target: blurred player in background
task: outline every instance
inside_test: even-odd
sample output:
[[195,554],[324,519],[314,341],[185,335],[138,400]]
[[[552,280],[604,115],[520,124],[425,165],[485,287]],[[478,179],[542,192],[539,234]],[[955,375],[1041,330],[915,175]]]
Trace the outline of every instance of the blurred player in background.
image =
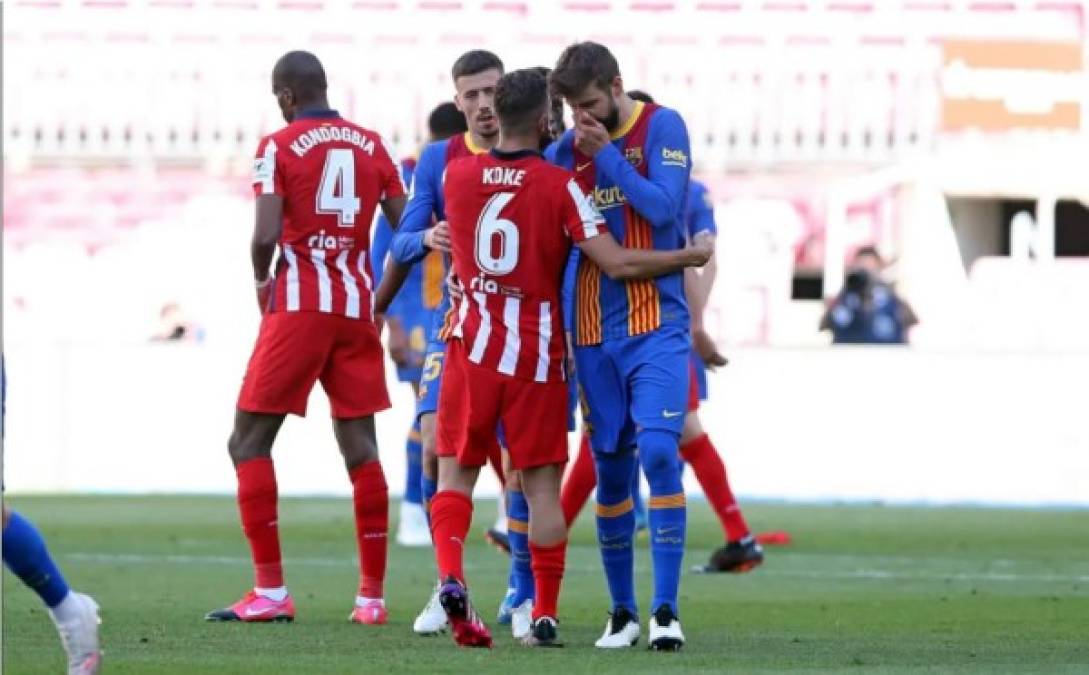
[[[375,295],[375,312],[384,313],[412,267],[433,251],[449,252],[450,246],[443,191],[443,179],[448,162],[458,158],[479,154],[493,147],[498,139],[499,129],[494,110],[494,89],[504,70],[503,63],[495,54],[484,50],[472,50],[461,55],[452,66],[451,74],[455,89],[455,103],[464,116],[468,127],[468,132],[426,146],[423,150],[413,178],[411,196],[391,245],[391,261]],[[427,507],[437,488],[437,461],[435,453],[435,424],[446,343],[453,326],[454,317],[444,284],[442,301],[435,310],[420,381],[416,413],[422,439],[422,501]],[[417,618],[413,626],[416,633],[426,635],[444,630],[447,624],[446,616],[438,602],[438,585]],[[503,481],[499,445],[497,441],[490,450],[490,460]]]
[[[308,396],[315,382],[320,381],[330,399],[334,432],[351,481],[360,565],[360,583],[350,620],[366,624],[385,624],[388,614],[383,598],[387,548],[388,490],[376,447],[374,413],[389,407],[380,340],[372,315],[370,245],[370,224],[379,203],[392,224],[398,222],[406,198],[399,168],[379,135],[346,120],[328,106],[324,68],[314,55],[295,50],[279,58],[272,72],[272,89],[288,126],[261,140],[255,162],[256,223],[251,252],[262,325],[239,394],[234,430],[227,445],[238,477],[238,500],[243,529],[251,547],[256,579],[255,588],[233,605],[207,614],[208,621],[293,621],[296,609],[284,582],[277,519],[277,483],[270,451],[286,414],[305,415]],[[273,276],[268,272],[278,245],[280,253]]]
[[[677,449],[687,403],[688,365],[691,342],[683,275],[678,272],[650,280],[615,282],[584,256],[580,256],[574,296],[576,369],[597,470],[598,536],[613,606],[605,632],[595,645],[604,648],[626,648],[636,643],[640,633],[634,586],[632,476],[641,463],[650,486],[649,521],[654,582],[648,640],[652,649],[677,650],[685,643],[679,620],[678,595],[685,541],[686,509]],[[574,43],[563,52],[552,74],[552,85],[571,107],[576,128],[565,133],[552,154],[557,164],[573,170],[592,193],[613,235],[627,246],[668,251],[685,247],[683,213],[690,171],[688,134],[682,118],[670,109],[635,101],[626,95],[617,62],[607,48],[595,42]]]
[[547,80],[533,68],[506,74],[496,88],[495,103],[501,126],[500,142],[489,154],[457,160],[449,165],[444,190],[447,203],[454,270],[462,291],[448,348],[438,423],[439,489],[433,500],[431,518],[441,585],[440,600],[453,627],[455,641],[462,646],[491,646],[491,636],[470,603],[463,566],[464,543],[473,517],[472,491],[500,421],[509,445],[510,461],[530,502],[528,533],[536,592],[532,632],[522,641],[529,646],[561,646],[557,639],[557,607],[566,554],[566,526],[559,503],[560,480],[567,457],[567,397],[565,344],[560,297],[563,273],[572,242],[612,278],[645,278],[681,270],[685,264],[704,264],[710,250],[639,251],[622,249],[603,227],[605,223],[572,175],[546,162],[539,152],[539,136],[549,128]]
[[[56,627],[68,659],[67,675],[94,675],[100,671],[102,656],[99,646],[99,627],[98,604],[90,597],[70,589],[61,571],[50,554],[41,534],[30,521],[18,513],[9,509],[5,503],[2,508],[2,555],[5,566],[40,597]],[[6,374],[0,361],[0,407],[6,408]],[[6,411],[0,413],[0,438],[3,438],[3,421]]]
[[[442,300],[445,266],[441,251],[432,251],[418,264],[413,266],[401,290],[391,304],[385,318],[388,331],[388,349],[397,369],[398,380],[410,384],[417,399],[428,334],[434,321],[433,313]],[[407,546],[429,546],[431,539],[422,497],[422,452],[419,417],[415,417],[406,444],[406,483],[400,509],[397,543]],[[433,109],[428,118],[429,143],[437,142],[467,131],[465,118],[453,102],[444,102]],[[380,214],[377,221],[371,254],[376,286],[380,282],[393,234],[393,229],[386,218]],[[406,185],[411,185],[417,159],[413,158],[402,159],[402,175]]]

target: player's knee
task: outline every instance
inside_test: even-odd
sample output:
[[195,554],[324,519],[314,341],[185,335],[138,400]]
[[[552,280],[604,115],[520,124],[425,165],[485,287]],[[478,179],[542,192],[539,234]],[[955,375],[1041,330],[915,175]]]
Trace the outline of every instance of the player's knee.
[[639,435],[638,444],[641,464],[649,482],[653,483],[658,476],[666,477],[679,472],[678,447],[677,436],[669,432],[658,430],[644,430]]

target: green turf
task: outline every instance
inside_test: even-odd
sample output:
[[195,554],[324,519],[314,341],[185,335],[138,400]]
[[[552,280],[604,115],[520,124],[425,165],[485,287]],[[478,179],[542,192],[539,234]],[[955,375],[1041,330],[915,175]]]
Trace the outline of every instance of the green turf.
[[[355,588],[354,545],[348,500],[290,499],[281,504],[281,524],[289,582],[300,618],[293,626],[204,624],[203,612],[235,600],[248,586],[250,574],[233,500],[216,497],[11,497],[8,503],[39,524],[73,585],[96,596],[103,608],[102,632],[109,673],[370,673],[443,672],[502,673],[777,672],[983,673],[1089,672],[1089,511],[1063,511],[752,505],[745,511],[758,528],[790,530],[796,543],[769,551],[766,566],[745,576],[686,575],[682,585],[682,617],[689,642],[682,654],[652,654],[642,649],[602,654],[591,647],[605,621],[606,594],[589,520],[585,516],[573,536],[561,606],[566,650],[531,651],[513,644],[503,628],[494,625],[498,645],[493,651],[458,650],[447,637],[419,638],[411,634],[411,623],[433,584],[430,551],[391,547],[388,592],[392,623],[383,628],[352,626],[346,621]],[[58,639],[37,599],[5,572],[3,596],[3,673],[62,673]],[[494,505],[482,503],[466,559],[476,602],[490,618],[505,586],[506,562],[478,536],[494,516]],[[697,502],[690,510],[690,548],[685,564],[703,562],[720,537],[706,505]],[[637,562],[641,602],[649,601],[648,558],[644,539]]]

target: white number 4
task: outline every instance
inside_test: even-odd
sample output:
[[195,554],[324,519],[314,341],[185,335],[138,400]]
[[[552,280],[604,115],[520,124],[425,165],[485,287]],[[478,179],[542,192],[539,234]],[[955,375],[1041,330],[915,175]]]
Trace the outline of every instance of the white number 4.
[[355,194],[354,156],[351,149],[330,149],[327,153],[316,201],[316,211],[321,214],[337,214],[340,227],[354,227],[355,218],[361,209],[361,201]]
[[[494,275],[507,275],[515,269],[519,256],[519,232],[515,223],[498,217],[499,213],[514,197],[514,193],[496,193],[487,203],[479,218],[476,231],[476,258],[478,266],[481,270]],[[499,239],[499,251],[497,256],[493,252],[494,239],[497,235]]]

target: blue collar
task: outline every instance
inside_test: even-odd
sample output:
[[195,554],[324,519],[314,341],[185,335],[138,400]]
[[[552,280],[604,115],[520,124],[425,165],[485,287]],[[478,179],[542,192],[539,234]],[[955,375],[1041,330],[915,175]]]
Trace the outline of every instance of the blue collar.
[[302,111],[297,111],[293,120],[312,119],[336,118],[340,115],[335,109],[312,108],[301,110]]

